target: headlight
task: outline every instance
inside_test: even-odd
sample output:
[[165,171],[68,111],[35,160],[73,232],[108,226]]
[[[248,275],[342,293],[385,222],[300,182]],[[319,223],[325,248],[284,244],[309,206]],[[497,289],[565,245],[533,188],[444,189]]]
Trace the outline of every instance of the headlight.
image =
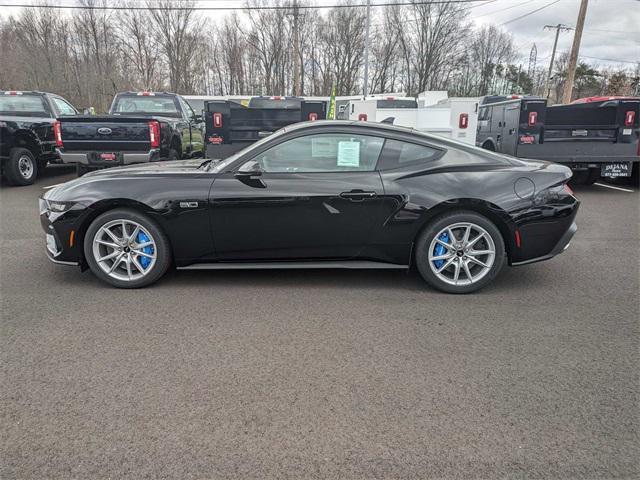
[[39,199],[39,208],[41,214],[47,212],[54,213],[58,214],[66,212],[75,208],[84,208],[82,205],[76,202],[68,202],[56,201],[44,199]]

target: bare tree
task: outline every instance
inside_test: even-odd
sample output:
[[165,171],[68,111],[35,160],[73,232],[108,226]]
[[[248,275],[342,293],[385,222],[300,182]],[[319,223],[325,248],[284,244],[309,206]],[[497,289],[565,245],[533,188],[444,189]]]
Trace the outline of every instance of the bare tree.
[[492,80],[495,76],[496,68],[500,65],[507,63],[513,59],[515,50],[513,45],[513,41],[510,35],[501,31],[493,25],[485,26],[476,32],[471,43],[472,61],[479,74],[477,91],[479,95],[485,95],[489,92]]
[[147,2],[153,23],[153,33],[158,40],[166,60],[169,77],[169,89],[176,92],[188,90],[191,85],[191,81],[188,74],[197,43],[197,33],[202,23],[196,18],[195,1],[191,0],[161,0],[157,2]]

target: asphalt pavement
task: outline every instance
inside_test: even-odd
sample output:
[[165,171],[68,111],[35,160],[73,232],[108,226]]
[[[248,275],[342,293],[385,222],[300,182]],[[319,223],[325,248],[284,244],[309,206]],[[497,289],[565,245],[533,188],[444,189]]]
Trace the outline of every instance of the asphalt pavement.
[[54,265],[46,258],[36,201],[42,187],[74,177],[68,169],[52,168],[34,187],[0,187],[1,406],[0,479],[41,479],[254,479],[277,478],[303,479],[506,478],[585,479],[638,478],[640,474],[640,302],[640,193],[595,186],[576,190],[582,205],[577,220],[579,230],[569,250],[551,261],[505,270],[491,286],[471,296],[445,295],[428,288],[416,274],[388,271],[172,271],[154,287],[133,291],[112,289],[78,268]]

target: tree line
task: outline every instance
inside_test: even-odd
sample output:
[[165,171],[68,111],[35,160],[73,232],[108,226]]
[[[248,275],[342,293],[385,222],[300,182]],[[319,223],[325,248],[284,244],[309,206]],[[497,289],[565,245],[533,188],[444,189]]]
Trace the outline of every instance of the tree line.
[[[297,92],[309,96],[328,96],[334,85],[338,95],[362,94],[367,9],[354,7],[305,10],[297,0],[247,0],[246,9],[220,16],[219,20],[196,9],[194,0],[147,0],[146,4],[125,0],[117,4],[129,10],[78,9],[68,12],[47,8],[25,8],[0,23],[0,89],[35,89],[59,93],[80,107],[93,106],[99,111],[106,111],[115,92],[129,90],[163,90],[186,94],[215,95],[290,95]],[[369,61],[369,92],[405,92],[411,96],[426,90],[447,90],[453,96],[479,96],[487,94],[522,93],[543,94],[547,66],[530,67],[517,60],[522,56],[511,35],[492,25],[476,28],[470,21],[470,6],[460,3],[425,4],[415,0],[412,4],[372,8]],[[577,70],[575,96],[634,93],[640,74],[640,63],[633,68],[603,69],[582,62]],[[559,54],[549,86],[552,100],[561,97],[568,54]],[[114,6],[107,0],[79,0],[80,6]],[[256,9],[266,5],[283,7],[278,9]]]

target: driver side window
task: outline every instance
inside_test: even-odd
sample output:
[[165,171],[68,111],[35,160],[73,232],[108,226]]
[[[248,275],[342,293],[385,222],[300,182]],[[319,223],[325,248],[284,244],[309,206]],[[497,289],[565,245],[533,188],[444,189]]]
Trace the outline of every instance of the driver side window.
[[296,138],[277,145],[252,159],[263,172],[280,173],[294,173],[374,171],[384,142],[383,138],[364,135],[336,134],[318,134]]

